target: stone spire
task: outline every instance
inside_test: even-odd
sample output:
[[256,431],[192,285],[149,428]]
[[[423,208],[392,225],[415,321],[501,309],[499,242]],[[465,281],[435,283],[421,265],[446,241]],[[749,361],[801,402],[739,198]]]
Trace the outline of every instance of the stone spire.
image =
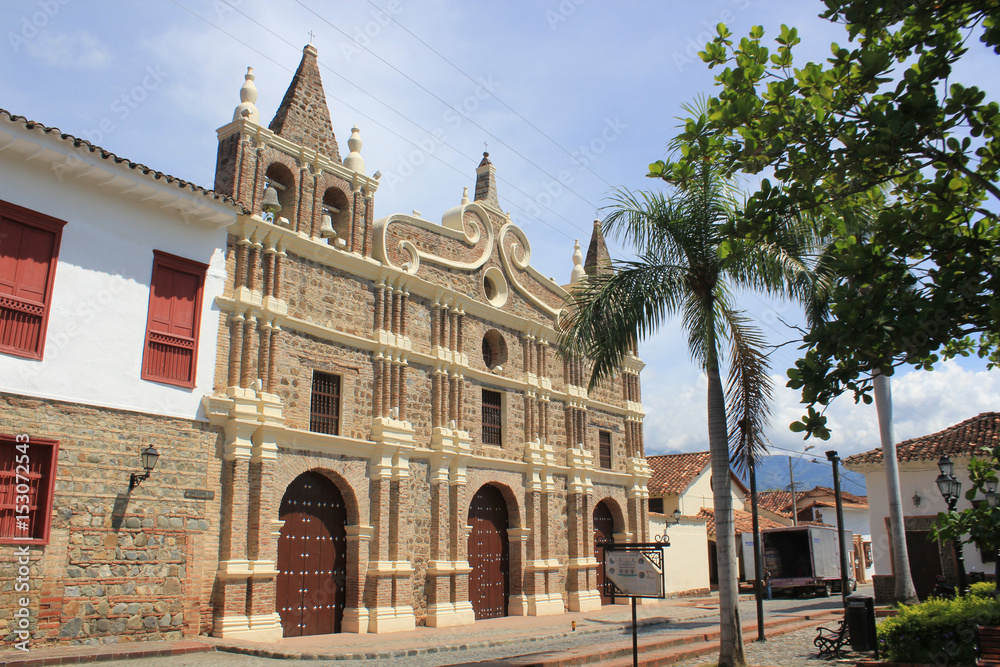
[[350,153],[344,160],[345,167],[359,173],[364,174],[365,168],[364,160],[360,153],[363,143],[360,137],[360,131],[357,125],[352,128],[352,132],[348,142]]
[[583,257],[579,241],[577,238],[574,245],[574,251],[572,257],[574,265],[571,274],[571,284],[579,283],[587,274],[583,266]]
[[477,177],[475,191],[474,201],[482,201],[492,205],[499,209],[496,183],[495,168],[489,160],[489,153],[484,151],[482,160],[476,171]]
[[339,148],[333,130],[320,75],[317,58],[318,52],[315,46],[311,44],[304,47],[301,62],[269,127],[274,133],[299,145],[311,148],[331,159],[340,162]]
[[601,229],[601,224],[599,220],[595,220],[592,236],[588,250],[584,269],[588,275],[600,275],[608,273],[612,271],[610,255],[605,242]]
[[258,96],[258,92],[254,83],[255,78],[252,67],[248,67],[244,83],[240,90],[240,94],[241,104],[237,106],[234,112],[233,121],[239,120],[243,118],[258,125],[260,124],[260,117],[259,112],[255,105]]

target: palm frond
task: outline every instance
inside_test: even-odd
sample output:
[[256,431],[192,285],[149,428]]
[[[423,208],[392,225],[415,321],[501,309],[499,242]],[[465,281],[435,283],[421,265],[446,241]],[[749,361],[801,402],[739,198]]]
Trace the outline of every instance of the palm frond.
[[769,423],[771,401],[773,397],[773,384],[769,375],[770,365],[764,352],[765,340],[761,331],[740,311],[732,309],[724,299],[718,299],[717,313],[726,330],[726,337],[730,343],[729,372],[727,381],[726,396],[731,463],[740,474],[747,474],[751,464],[756,464],[767,451],[767,442],[764,432]]
[[593,389],[599,382],[610,378],[616,373],[637,339],[641,340],[653,332],[669,317],[679,311],[685,272],[683,267],[660,264],[648,264],[641,260],[633,262],[615,262],[613,273],[589,276],[573,290],[572,305],[563,324],[563,335],[560,341],[560,353],[582,355],[590,358],[593,364],[589,388]]

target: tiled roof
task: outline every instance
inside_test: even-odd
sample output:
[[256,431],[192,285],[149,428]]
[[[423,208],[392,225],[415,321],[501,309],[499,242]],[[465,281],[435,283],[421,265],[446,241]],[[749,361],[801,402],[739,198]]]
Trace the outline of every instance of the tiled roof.
[[708,451],[666,455],[648,456],[647,460],[652,472],[652,476],[647,485],[651,494],[658,495],[670,493],[678,494],[685,490],[704,469],[710,463],[711,455]]
[[[905,441],[897,445],[897,461],[910,461],[936,460],[945,455],[966,455],[979,454],[981,446],[994,447],[1000,442],[1000,412],[986,412],[936,433]],[[878,448],[861,454],[851,456],[843,460],[845,465],[869,464],[883,463],[882,450]]]
[[[791,517],[791,493],[783,491],[767,491],[757,493],[758,506],[774,513],[784,515]],[[746,504],[750,504],[751,499],[748,493],[745,500]],[[802,493],[797,494],[801,497]]]
[[[740,534],[748,534],[753,532],[752,513],[733,509],[733,518],[735,526],[735,533]],[[707,533],[713,536],[716,534],[714,510],[705,508],[701,508],[696,518],[705,520]],[[764,516],[759,516],[759,527],[761,530],[778,527],[782,527],[783,525]]]
[[45,134],[58,134],[59,138],[77,148],[83,149],[115,164],[122,164],[155,180],[162,180],[169,184],[175,184],[178,188],[187,189],[212,199],[218,200],[236,207],[241,213],[251,213],[245,206],[231,197],[164,173],[152,169],[142,164],[133,162],[95,145],[88,141],[62,132],[57,128],[49,127],[35,121],[30,120],[23,116],[16,115],[0,107],[0,119],[5,119],[12,123],[19,123],[28,131],[40,131]]
[[[797,498],[798,502],[808,501],[809,498],[818,496],[822,497],[835,498],[836,494],[832,488],[823,486],[817,486],[810,490],[802,493]],[[841,490],[840,494],[842,502],[846,507],[848,504],[868,506],[868,501],[867,496],[860,496]]]

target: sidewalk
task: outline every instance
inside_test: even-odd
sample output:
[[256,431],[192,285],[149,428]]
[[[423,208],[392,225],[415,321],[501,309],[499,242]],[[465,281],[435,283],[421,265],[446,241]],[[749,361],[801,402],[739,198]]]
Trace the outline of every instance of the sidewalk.
[[[480,621],[473,625],[448,628],[418,628],[414,631],[385,634],[344,634],[291,638],[268,644],[203,637],[182,641],[93,646],[71,646],[36,649],[27,654],[16,651],[0,651],[0,663],[13,667],[66,664],[176,655],[215,650],[269,658],[316,660],[384,660],[436,653],[454,652],[454,663],[462,662],[462,651],[524,643],[524,654],[545,652],[546,644],[557,640],[601,633],[620,633],[631,628],[631,609],[629,605],[612,605],[593,612],[580,612],[544,617],[510,617]],[[718,617],[718,598],[692,598],[659,601],[638,605],[637,616],[640,630],[675,626],[674,639],[689,644],[710,641],[717,626],[710,620]],[[768,613],[768,627],[814,625],[817,618],[825,618],[829,615],[822,610],[786,614],[776,610]],[[609,649],[623,643],[619,635],[605,643]],[[744,628],[748,639],[756,634],[752,623]],[[559,664],[558,655],[544,664]],[[647,643],[651,638],[640,636],[640,642]]]

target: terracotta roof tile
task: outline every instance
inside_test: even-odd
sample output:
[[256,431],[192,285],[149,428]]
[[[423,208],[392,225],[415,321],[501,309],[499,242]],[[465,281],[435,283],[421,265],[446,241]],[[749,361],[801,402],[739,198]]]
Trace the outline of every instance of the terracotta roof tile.
[[650,493],[657,495],[673,493],[678,494],[685,490],[710,462],[711,458],[710,452],[700,452],[652,456],[646,457],[652,471],[652,476],[647,485]]
[[203,187],[153,169],[144,165],[118,156],[86,140],[61,132],[58,128],[50,127],[0,108],[0,119],[5,117],[9,122],[21,124],[28,131],[40,131],[46,134],[56,133],[63,140],[77,148],[83,149],[115,164],[124,164],[130,169],[137,171],[155,180],[162,180],[169,184],[175,184],[178,188],[187,189],[212,199],[218,200],[233,206],[242,213],[249,214],[250,210],[230,196]]
[[[753,532],[752,513],[733,509],[733,518],[735,526],[735,532],[738,534],[748,534]],[[702,508],[696,517],[706,521],[706,529],[708,534],[714,536],[716,532],[714,511],[706,508]],[[783,525],[775,521],[763,516],[759,516],[759,526],[761,530],[778,527],[783,527]]]
[[[897,461],[910,461],[936,460],[945,455],[978,455],[981,447],[994,447],[1000,444],[1000,412],[986,412],[936,433],[904,441],[897,445]],[[864,453],[851,456],[843,460],[844,465],[874,464],[883,463],[882,448],[877,448]]]

